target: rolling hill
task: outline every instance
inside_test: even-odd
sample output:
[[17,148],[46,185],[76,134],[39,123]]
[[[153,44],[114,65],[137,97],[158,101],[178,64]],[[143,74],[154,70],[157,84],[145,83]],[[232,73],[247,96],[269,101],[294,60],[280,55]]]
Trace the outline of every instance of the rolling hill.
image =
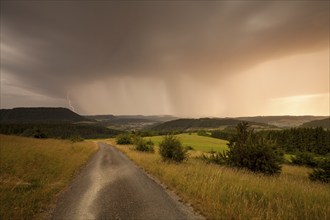
[[60,138],[65,139],[77,136],[84,138],[110,138],[122,132],[114,129],[110,129],[100,125],[94,120],[83,117],[65,108],[39,108],[25,108],[3,109],[0,110],[0,120],[1,124],[0,129],[0,134],[17,135],[31,137],[35,137]]
[[3,123],[16,123],[14,124],[21,123],[49,123],[70,122],[68,123],[87,121],[93,121],[82,116],[66,108],[57,108],[39,107],[36,108],[24,108],[4,109],[0,109],[0,122]]
[[296,127],[302,125],[302,124],[310,121],[324,119],[328,117],[324,116],[309,116],[311,115],[303,116],[293,116],[286,115],[282,116],[265,116],[245,117],[239,117],[235,119],[242,120],[252,122],[264,123],[266,124],[273,125],[279,127]]
[[326,119],[319,120],[315,120],[313,121],[307,122],[301,125],[301,127],[321,127],[330,129],[330,118],[326,118]]
[[153,123],[160,122],[164,122],[174,120],[179,118],[169,115],[155,115],[151,116],[137,115],[87,115],[83,117],[99,121],[103,121],[112,122],[115,124],[119,124],[136,123],[144,123],[142,122],[148,123],[155,122]]
[[[151,127],[151,130],[160,131],[178,131],[191,130],[205,128],[217,128],[231,126],[235,126],[242,121],[240,120],[229,118],[201,118],[199,119],[179,119],[162,123]],[[255,122],[251,122],[250,125],[257,127],[270,127],[269,125],[262,123]]]
[[160,122],[164,122],[178,119],[179,118],[171,115],[148,115],[150,116],[142,115],[117,115],[116,118],[125,119],[139,119],[149,121]]
[[92,120],[101,121],[108,120],[112,120],[116,118],[114,115],[85,115],[84,117]]
[[138,130],[142,129],[164,122],[177,119],[176,117],[168,115],[154,115],[150,116],[138,115],[115,115],[117,116],[111,115],[86,115],[88,116],[83,116],[85,117],[94,120],[96,120],[99,125],[115,129],[124,130]]

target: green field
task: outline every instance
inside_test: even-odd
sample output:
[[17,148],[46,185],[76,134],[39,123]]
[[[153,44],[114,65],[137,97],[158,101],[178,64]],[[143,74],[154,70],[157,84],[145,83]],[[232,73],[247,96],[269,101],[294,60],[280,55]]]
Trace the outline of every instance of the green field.
[[0,135],[0,157],[1,161],[0,168],[0,219],[43,219],[44,212],[54,200],[56,196],[69,182],[78,170],[90,157],[97,149],[97,144],[90,142],[83,142],[75,143],[65,140],[43,139],[37,139],[12,136]]
[[[227,143],[229,143],[225,140],[218,139],[210,137],[202,136],[196,135],[198,134],[192,133],[194,134],[182,134],[176,135],[180,140],[182,142],[183,146],[190,146],[199,151],[208,152],[212,150],[215,151],[221,151],[228,150]],[[157,147],[162,140],[163,140],[164,136],[154,136],[152,137],[147,137],[144,139],[150,139],[154,142]]]

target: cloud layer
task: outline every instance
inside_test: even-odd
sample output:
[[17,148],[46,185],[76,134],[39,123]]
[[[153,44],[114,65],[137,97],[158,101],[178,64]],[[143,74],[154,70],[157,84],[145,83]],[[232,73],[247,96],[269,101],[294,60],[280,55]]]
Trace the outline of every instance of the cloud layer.
[[[235,105],[231,108],[228,100],[232,98],[234,103],[240,103],[240,97],[231,95],[233,88],[221,89],[235,76],[238,85],[245,85],[239,75],[250,71],[266,62],[303,54],[312,54],[325,57],[329,50],[329,1],[290,1],[244,2],[240,1],[198,2],[155,2],[55,1],[37,2],[6,1],[1,3],[1,83],[2,107],[10,107],[21,104],[17,97],[32,97],[31,93],[49,97],[48,101],[35,102],[31,100],[31,104],[64,105],[69,91],[76,109],[80,112],[91,114],[96,113],[166,113],[182,115],[229,115]],[[319,72],[307,73],[317,78],[318,73],[322,80],[322,91],[316,91],[317,87],[302,83],[298,89],[306,86],[307,90],[297,92],[303,95],[314,93],[327,93],[330,89],[323,66]],[[302,74],[296,70],[302,64],[298,62],[291,67],[292,71],[287,78],[296,82]],[[283,96],[298,95],[290,87],[286,85]],[[276,90],[263,99],[275,98]],[[255,82],[255,87],[264,86],[263,82]],[[252,78],[257,73],[249,73]],[[322,66],[328,63],[317,63]],[[250,98],[257,99],[257,95]]]

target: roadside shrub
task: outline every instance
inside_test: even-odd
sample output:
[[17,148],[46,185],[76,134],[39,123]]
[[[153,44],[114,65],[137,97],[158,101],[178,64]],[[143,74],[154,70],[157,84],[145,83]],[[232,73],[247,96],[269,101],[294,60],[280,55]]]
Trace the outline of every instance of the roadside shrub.
[[72,143],[81,142],[84,140],[80,135],[74,135],[69,138]]
[[309,176],[309,178],[313,181],[319,181],[327,183],[330,183],[330,159],[328,158],[326,158],[318,163],[317,167],[313,169],[313,171]]
[[133,144],[133,140],[130,134],[121,134],[117,136],[116,139],[116,143],[120,145],[128,145]]
[[149,138],[146,142],[148,145],[154,146],[154,142]]
[[146,141],[147,140],[145,140],[141,137],[137,137],[135,141],[135,144],[133,148],[135,150],[145,152],[154,152],[154,144],[150,139]]
[[236,134],[232,136],[231,140],[228,144],[229,150],[224,156],[226,163],[232,166],[240,168],[246,168],[254,172],[260,172],[268,175],[272,175],[281,172],[281,164],[283,161],[283,154],[280,150],[276,149],[275,144],[253,133],[253,130],[248,130],[248,123],[244,122],[237,125],[236,130]]
[[292,158],[292,163],[298,165],[305,165],[311,167],[315,167],[317,165],[317,161],[314,158],[314,154],[309,152],[300,152],[296,154],[295,157]]
[[208,163],[214,163],[220,165],[225,165],[227,160],[226,154],[225,154],[221,152],[210,151],[210,152],[206,154],[204,153],[200,156],[198,158]]
[[159,152],[163,160],[169,160],[178,162],[182,162],[183,160],[187,159],[187,150],[184,149],[181,142],[180,141],[176,136],[172,135],[166,135],[162,141],[159,146]]
[[39,128],[35,127],[32,127],[34,128],[30,128],[25,130],[24,131],[21,135],[27,137],[31,137],[39,139],[43,139],[47,137],[46,136]]
[[195,150],[192,146],[188,145],[189,146],[185,146],[184,148],[186,151],[191,150]]
[[33,137],[35,138],[42,139],[46,138],[46,135],[39,129],[37,129],[34,134]]

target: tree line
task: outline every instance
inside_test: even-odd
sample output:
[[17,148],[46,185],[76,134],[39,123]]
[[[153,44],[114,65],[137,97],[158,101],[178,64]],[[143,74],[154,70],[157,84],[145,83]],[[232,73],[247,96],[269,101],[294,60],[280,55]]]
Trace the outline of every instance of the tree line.
[[305,152],[309,152],[321,155],[325,155],[330,153],[330,130],[326,130],[321,127],[315,128],[294,128],[276,131],[260,131],[259,133],[263,134],[267,138],[275,141],[277,145],[283,149],[288,153]]
[[90,138],[108,138],[114,136],[122,132],[116,130],[107,128],[105,127],[87,124],[57,123],[59,124],[49,123],[42,123],[38,124],[35,123],[31,124],[0,124],[0,134],[15,135],[23,136],[27,137],[44,138],[50,138],[69,139],[73,137]]
[[[294,154],[298,152],[309,152],[321,155],[325,155],[330,153],[330,130],[326,130],[321,127],[315,128],[295,128],[280,130],[273,130],[261,131],[255,132],[267,139],[275,142],[276,146],[283,149],[287,153],[292,153]],[[229,140],[233,133],[233,129],[228,129],[226,130],[217,130],[211,131],[210,136],[216,138],[227,140]]]

